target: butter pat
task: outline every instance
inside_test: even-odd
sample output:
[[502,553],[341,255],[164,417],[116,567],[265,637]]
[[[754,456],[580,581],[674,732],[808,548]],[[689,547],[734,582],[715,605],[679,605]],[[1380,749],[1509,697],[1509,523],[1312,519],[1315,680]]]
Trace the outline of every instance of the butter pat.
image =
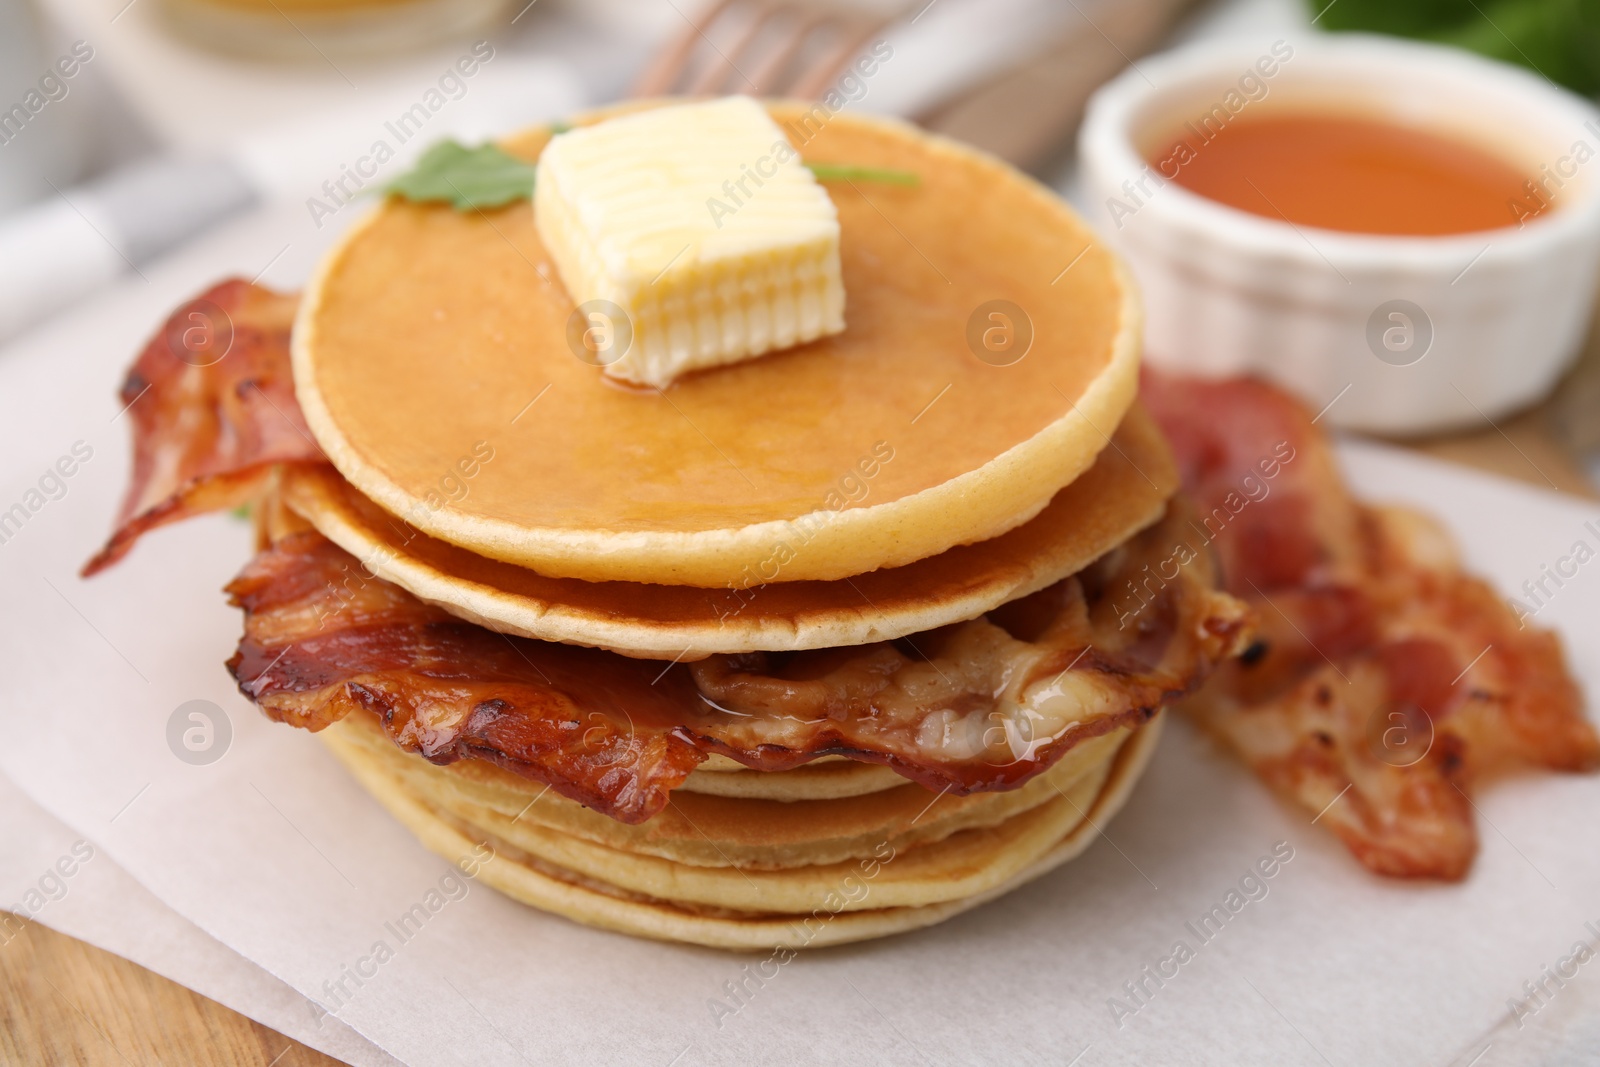
[[[829,197],[762,106],[746,96],[712,101],[653,109],[561,134],[551,140],[539,160],[534,201],[535,223],[570,295],[595,328],[584,331],[595,362],[615,378],[662,387],[687,371],[734,363],[844,330],[838,215]],[[620,311],[626,323],[602,321]]]

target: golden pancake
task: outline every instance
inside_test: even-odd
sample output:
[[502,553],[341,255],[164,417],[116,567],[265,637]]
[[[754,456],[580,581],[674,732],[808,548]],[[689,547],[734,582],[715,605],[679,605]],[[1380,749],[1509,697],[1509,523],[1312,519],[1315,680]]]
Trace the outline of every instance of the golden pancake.
[[[807,891],[787,894],[811,901],[821,889],[820,906],[793,912],[778,911],[764,895],[757,911],[680,902],[623,888],[540,859],[460,819],[436,810],[392,774],[387,761],[329,731],[331,747],[371,792],[430,849],[455,862],[478,860],[485,842],[495,850],[493,856],[477,865],[478,876],[487,884],[524,903],[591,925],[634,935],[735,949],[819,947],[890,935],[931,925],[1002,895],[1081,853],[1122,805],[1155,749],[1160,718],[1134,733],[1111,760],[1067,790],[1058,801],[1037,807],[996,828],[960,833],[941,841],[896,853],[881,847],[869,858],[829,870],[826,889],[813,880],[816,870],[795,872]],[[897,865],[910,873],[888,878]],[[1045,828],[1056,834],[1040,846]]]
[[680,791],[735,798],[791,801],[833,799],[863,795],[904,786],[904,778],[888,767],[854,761],[842,756],[826,756],[789,771],[770,773],[754,772],[728,757],[713,752],[680,787]]
[[[665,810],[642,824],[623,824],[545,789],[542,785],[480,760],[463,760],[443,769],[401,751],[367,715],[361,713],[331,727],[326,739],[365,752],[432,808],[471,822],[530,852],[573,866],[548,854],[560,839],[694,867],[736,867],[748,871],[808,867],[866,856],[881,842],[900,848],[941,840],[959,831],[994,826],[1050,800],[1114,754],[1130,732],[1124,728],[1073,746],[1054,767],[1015,790],[956,796],[932,791],[898,777],[895,788],[846,798],[791,800],[736,798],[678,792]],[[738,777],[781,779],[795,772],[768,773],[748,771]]]
[[331,470],[314,466],[285,469],[278,488],[284,503],[376,574],[461,617],[496,630],[539,639],[611,649],[627,655],[685,661],[712,654],[850,646],[901,637],[974,617],[1072,575],[1158,519],[1178,479],[1169,450],[1153,422],[1135,405],[1091,468],[1058,493],[1036,518],[992,540],[961,546],[910,564],[834,581],[783,582],[748,590],[716,590],[626,582],[598,583],[547,577],[525,568],[484,557],[421,533],[377,507]]
[[[873,855],[869,848],[861,854],[834,862],[771,870],[736,867],[700,867],[608,849],[551,832],[532,831],[501,816],[482,820],[457,811],[433,809],[462,827],[476,830],[511,847],[524,856],[632,894],[685,906],[752,912],[805,912],[826,906],[826,897]],[[924,905],[970,896],[1003,882],[1043,854],[1080,821],[1109,774],[1109,760],[1102,760],[1077,780],[1041,803],[997,825],[960,831],[930,845],[890,843],[881,851],[895,858],[872,883],[872,892],[842,906],[845,911]]]
[[[296,392],[309,426],[335,466],[365,496],[441,541],[558,577],[749,589],[763,583],[837,579],[904,564],[1008,531],[1031,518],[1092,463],[1132,401],[1137,384],[1138,310],[1132,283],[1117,260],[1054,194],[999,162],[896,122],[839,114],[820,124],[800,104],[771,107],[806,160],[909,169],[921,176],[918,187],[833,181],[847,299],[845,332],[798,348],[679,380],[664,391],[623,389],[568,350],[566,325],[574,310],[540,241],[528,202],[470,215],[444,206],[389,200],[356,226],[324,260],[305,295],[292,340]],[[550,134],[538,129],[505,142],[508,151],[534,160]],[[1020,340],[1000,358],[976,339],[1008,325]],[[995,320],[995,300],[1011,307]]]

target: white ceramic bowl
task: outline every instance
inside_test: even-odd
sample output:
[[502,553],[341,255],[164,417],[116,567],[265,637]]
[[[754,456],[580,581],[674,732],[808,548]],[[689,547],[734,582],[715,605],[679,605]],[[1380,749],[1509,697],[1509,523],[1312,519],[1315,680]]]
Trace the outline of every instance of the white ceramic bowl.
[[[1255,374],[1288,386],[1317,410],[1330,403],[1327,420],[1347,427],[1397,434],[1442,430],[1497,418],[1545,394],[1581,346],[1595,294],[1600,251],[1600,118],[1590,105],[1533,74],[1444,47],[1367,36],[1303,35],[1261,50],[1207,44],[1140,61],[1093,97],[1079,141],[1090,219],[1125,253],[1145,292],[1147,357],[1153,364],[1213,375]],[[1562,182],[1553,209],[1521,226],[1445,237],[1371,236],[1300,227],[1231,208],[1164,181],[1145,157],[1165,147],[1183,124],[1219,107],[1221,118],[1309,108],[1385,116],[1483,147],[1538,180],[1552,174]]]

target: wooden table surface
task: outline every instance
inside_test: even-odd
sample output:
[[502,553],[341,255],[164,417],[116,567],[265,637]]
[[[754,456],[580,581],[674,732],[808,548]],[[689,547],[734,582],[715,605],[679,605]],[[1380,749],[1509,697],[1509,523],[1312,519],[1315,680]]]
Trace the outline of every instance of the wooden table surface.
[[[121,958],[32,923],[0,951],[0,1064],[60,1064],[121,1065],[172,1064],[304,1067],[338,1064],[335,1060]],[[1426,453],[1543,487],[1599,500],[1600,494],[1573,458],[1573,448],[1600,448],[1600,336],[1592,337],[1581,362],[1548,402],[1533,410],[1470,434],[1402,443]]]

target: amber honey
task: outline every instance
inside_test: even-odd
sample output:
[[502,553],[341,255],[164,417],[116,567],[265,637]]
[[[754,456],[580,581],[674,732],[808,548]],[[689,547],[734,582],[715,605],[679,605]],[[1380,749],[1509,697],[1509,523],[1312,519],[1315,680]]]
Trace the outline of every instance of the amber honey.
[[1250,213],[1303,226],[1356,233],[1416,236],[1458,234],[1514,226],[1550,207],[1550,191],[1537,186],[1510,161],[1466,141],[1375,117],[1316,113],[1283,113],[1237,118],[1220,129],[1187,127],[1163,143],[1149,160],[1162,176],[1204,197]]

